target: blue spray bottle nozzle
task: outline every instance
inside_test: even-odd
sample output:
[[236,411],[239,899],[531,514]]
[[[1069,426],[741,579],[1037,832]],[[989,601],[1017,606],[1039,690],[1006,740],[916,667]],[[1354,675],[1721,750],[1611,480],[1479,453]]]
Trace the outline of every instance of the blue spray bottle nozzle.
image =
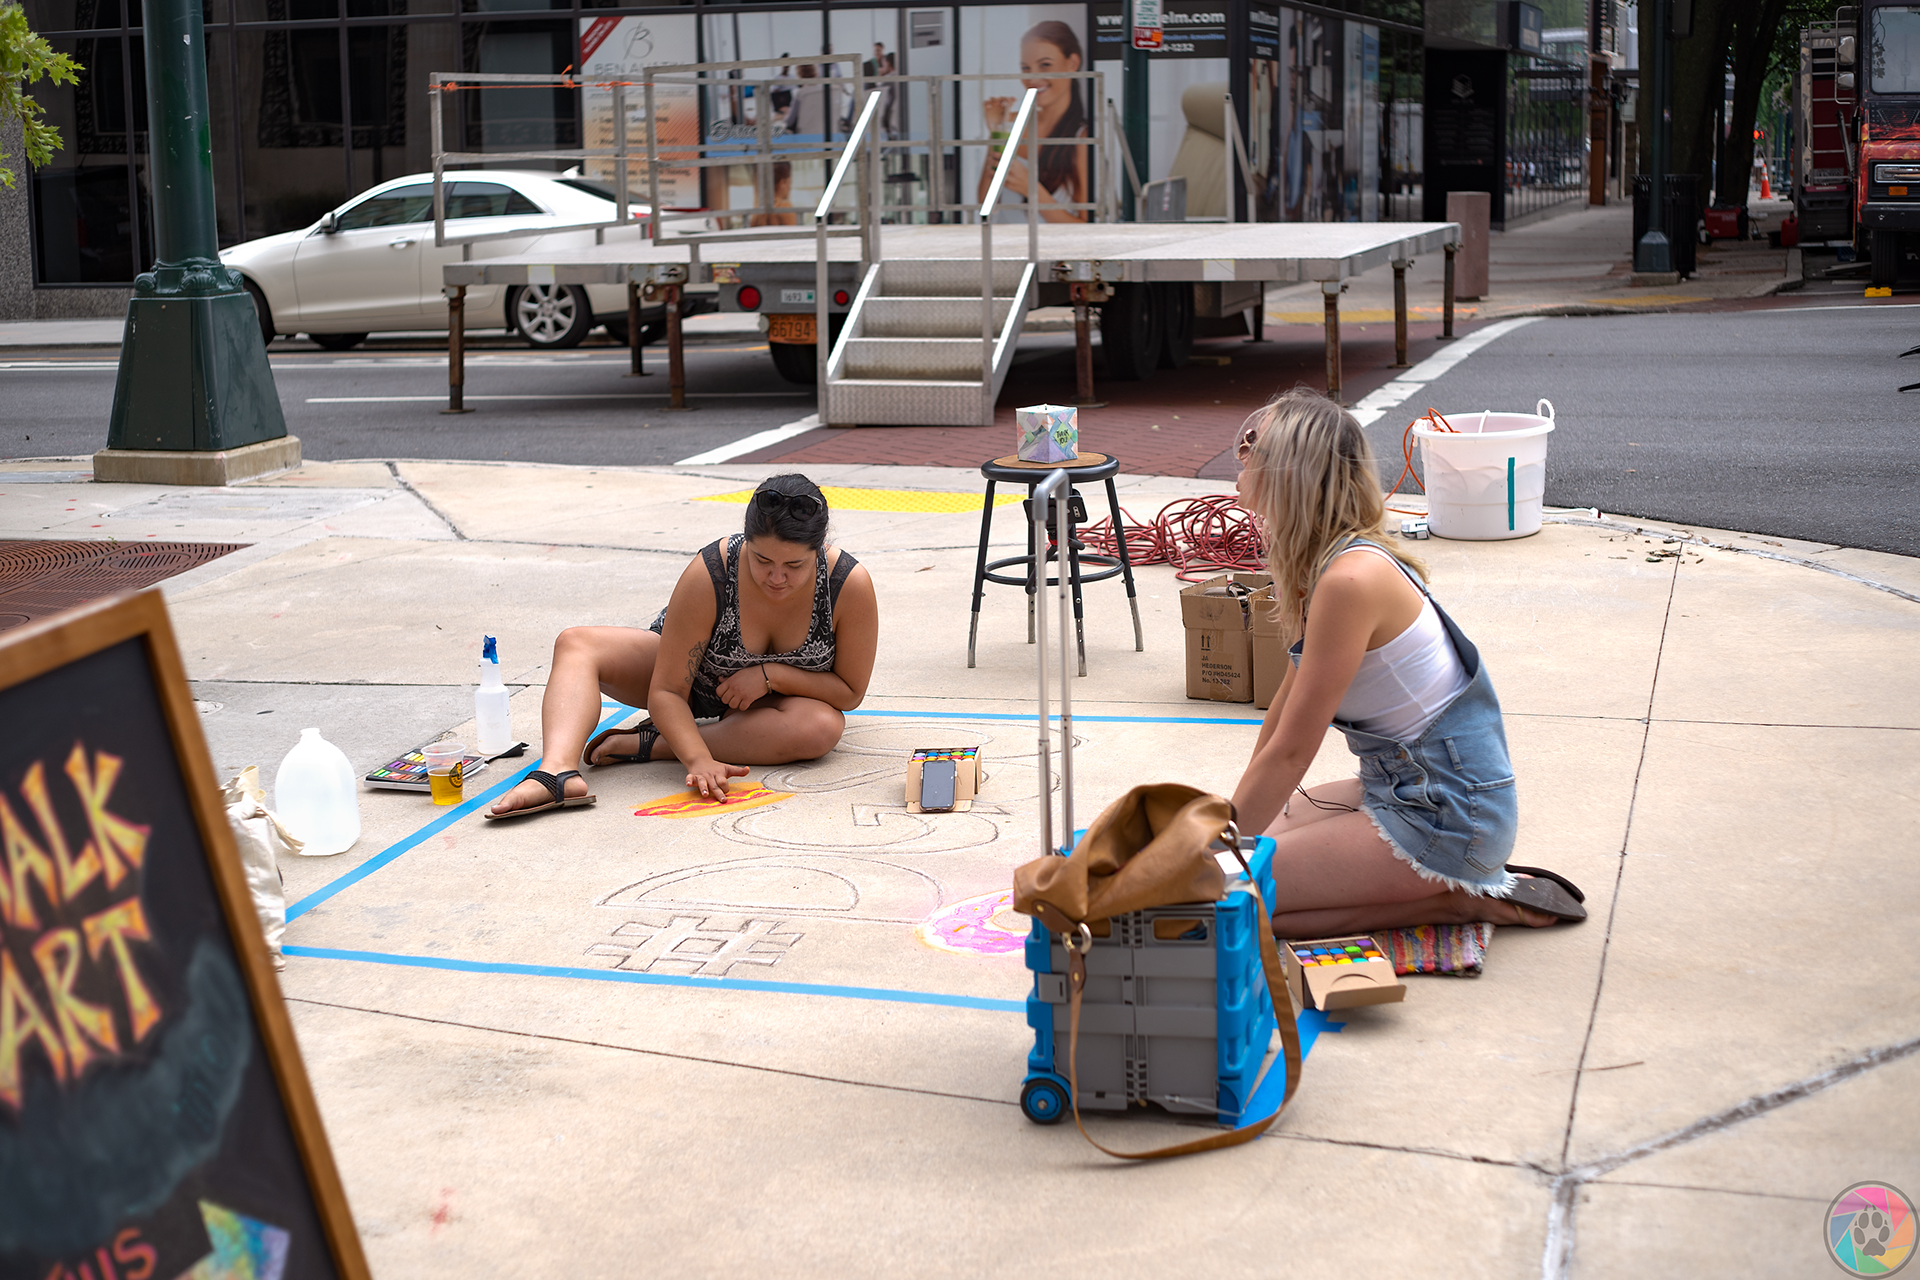
[[497,648],[495,636],[483,636],[483,661],[498,664]]

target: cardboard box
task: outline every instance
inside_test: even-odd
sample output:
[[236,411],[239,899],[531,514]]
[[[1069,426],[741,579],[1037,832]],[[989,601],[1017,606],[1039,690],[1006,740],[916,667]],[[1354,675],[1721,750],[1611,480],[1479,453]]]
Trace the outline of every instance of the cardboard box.
[[[1406,990],[1383,951],[1369,935],[1282,943],[1293,950],[1298,967],[1288,967],[1297,1004],[1322,1011],[1403,1001]],[[1325,963],[1332,955],[1316,955],[1317,952],[1344,954],[1349,962]],[[1308,960],[1299,960],[1300,953],[1308,953]]]
[[1253,679],[1253,701],[1256,709],[1265,710],[1271,706],[1290,664],[1286,645],[1282,641],[1279,620],[1275,614],[1273,588],[1269,585],[1257,591],[1249,598],[1251,618],[1250,627],[1250,644]]
[[1044,404],[1016,409],[1017,436],[1016,451],[1019,460],[1027,462],[1050,463],[1070,461],[1078,457],[1077,408]]
[[[1227,574],[1181,589],[1180,596],[1186,643],[1186,682],[1188,698],[1245,703],[1253,700],[1253,668],[1251,639],[1253,593],[1272,584],[1269,574]],[[1245,588],[1242,594],[1233,594],[1230,587]]]
[[956,770],[953,812],[969,812],[980,785],[988,778],[982,766],[979,747],[938,748],[931,747],[915,749],[907,772],[905,790],[907,811],[915,815],[927,812],[919,804],[923,763],[929,754],[970,753],[955,759]]

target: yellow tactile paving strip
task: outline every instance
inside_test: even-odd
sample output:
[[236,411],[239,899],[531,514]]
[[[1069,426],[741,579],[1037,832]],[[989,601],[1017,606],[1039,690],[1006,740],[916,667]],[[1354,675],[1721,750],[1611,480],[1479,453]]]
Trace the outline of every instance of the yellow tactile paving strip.
[[[850,510],[921,513],[960,513],[981,510],[982,495],[977,493],[926,491],[825,486],[821,489],[831,510]],[[755,490],[744,489],[727,493],[704,496],[698,500],[746,504]],[[1001,494],[996,496],[994,506],[999,507],[1020,500],[1020,494]]]

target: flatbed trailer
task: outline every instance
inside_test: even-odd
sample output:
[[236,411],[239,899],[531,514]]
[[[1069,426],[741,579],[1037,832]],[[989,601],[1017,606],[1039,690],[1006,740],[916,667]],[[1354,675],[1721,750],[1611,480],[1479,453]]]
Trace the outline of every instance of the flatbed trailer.
[[[1014,341],[1027,309],[1040,305],[1075,305],[1080,399],[1092,399],[1089,309],[1103,309],[1103,342],[1121,341],[1114,331],[1147,309],[1146,323],[1128,329],[1160,330],[1182,310],[1179,300],[1166,301],[1168,285],[1194,285],[1194,310],[1222,314],[1263,306],[1267,287],[1316,281],[1322,284],[1329,393],[1339,399],[1342,387],[1338,304],[1344,281],[1383,265],[1395,270],[1396,366],[1406,365],[1406,269],[1418,256],[1441,252],[1449,260],[1443,297],[1443,334],[1453,336],[1452,258],[1461,230],[1453,223],[1297,224],[1066,223],[1039,226],[1037,258],[1029,260],[1023,236],[995,252],[996,302],[1005,305]],[[746,286],[759,290],[761,315],[814,314],[821,265],[830,290],[847,298],[828,305],[834,316],[895,298],[920,300],[922,334],[839,333],[842,359],[852,356],[855,342],[884,344],[852,372],[954,373],[938,364],[949,348],[977,343],[979,295],[965,290],[981,277],[980,231],[963,225],[884,226],[879,259],[868,261],[854,237],[831,238],[823,265],[811,244],[780,234],[655,242],[608,233],[607,241],[559,260],[526,256],[479,258],[442,267],[450,308],[450,408],[459,410],[462,383],[460,297],[469,286],[546,283],[630,285],[630,299],[665,302],[673,404],[685,403],[677,296],[688,285],[716,284],[722,311],[741,311],[740,293]],[[972,377],[849,378],[842,382],[886,383],[891,395],[871,397],[880,414],[835,412],[833,379],[819,386],[821,422],[837,425],[928,425],[932,398],[964,400],[965,422],[979,421],[977,355]],[[1016,276],[1032,276],[1021,297]]]
[[[1396,362],[1406,365],[1405,271],[1419,254],[1445,253],[1444,334],[1453,336],[1453,256],[1461,231],[1454,223],[1122,222],[1116,191],[1126,182],[1147,207],[1112,104],[1100,137],[1040,138],[1034,79],[1084,80],[1100,96],[1098,72],[1032,74],[1009,130],[992,138],[884,139],[874,122],[885,88],[928,93],[931,103],[984,75],[814,77],[819,86],[847,85],[865,103],[845,138],[795,142],[815,149],[796,153],[762,121],[758,141],[667,145],[656,134],[655,89],[662,85],[703,92],[779,60],[648,68],[636,92],[644,107],[644,151],[627,147],[625,84],[610,85],[616,103],[614,147],[594,152],[518,153],[514,159],[591,157],[616,166],[623,192],[631,164],[644,166],[653,213],[646,225],[599,228],[598,243],[566,254],[467,255],[442,269],[449,310],[449,412],[463,412],[464,292],[483,285],[625,284],[630,318],[644,301],[665,306],[672,404],[685,404],[680,301],[688,288],[713,287],[721,309],[760,313],[782,375],[816,384],[819,422],[828,425],[969,425],[989,423],[1028,311],[1041,305],[1071,305],[1076,317],[1076,403],[1094,404],[1091,328],[1098,311],[1107,377],[1132,381],[1186,361],[1196,317],[1252,312],[1257,337],[1268,286],[1316,281],[1323,285],[1328,394],[1342,394],[1338,300],[1348,278],[1383,264],[1395,269]],[[832,173],[811,213],[773,204],[732,211],[668,210],[657,196],[663,170],[724,167],[764,173],[784,154],[832,158]],[[1100,197],[1077,203],[1051,202],[1049,212],[1086,220],[1042,221],[1037,202],[998,203],[1017,158],[1038,173],[1043,147],[1085,147],[1089,174],[1103,174]],[[918,204],[887,204],[886,184],[915,149],[927,152],[928,172],[949,174]],[[977,202],[960,199],[950,158],[968,145],[988,148]],[[1234,159],[1250,191],[1255,184],[1229,96],[1223,104],[1229,148],[1226,208],[1233,209]],[[714,219],[745,214],[786,225],[715,229]],[[441,151],[435,127],[435,184],[447,163],[473,162],[477,155]],[[469,75],[463,84],[520,83],[537,77]],[[435,75],[433,91],[452,90],[451,77]]]

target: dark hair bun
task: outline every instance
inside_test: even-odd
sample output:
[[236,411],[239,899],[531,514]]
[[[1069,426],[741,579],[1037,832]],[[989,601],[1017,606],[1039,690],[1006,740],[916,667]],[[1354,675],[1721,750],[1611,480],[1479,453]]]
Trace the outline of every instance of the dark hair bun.
[[[828,505],[820,488],[804,475],[791,473],[769,477],[758,486],[748,503],[744,527],[745,537],[750,540],[769,536],[778,540],[804,546],[817,552],[825,548],[829,521]],[[812,499],[795,504],[782,502],[762,503],[760,496],[763,492],[777,494],[784,498]],[[810,508],[804,514],[797,507]]]

